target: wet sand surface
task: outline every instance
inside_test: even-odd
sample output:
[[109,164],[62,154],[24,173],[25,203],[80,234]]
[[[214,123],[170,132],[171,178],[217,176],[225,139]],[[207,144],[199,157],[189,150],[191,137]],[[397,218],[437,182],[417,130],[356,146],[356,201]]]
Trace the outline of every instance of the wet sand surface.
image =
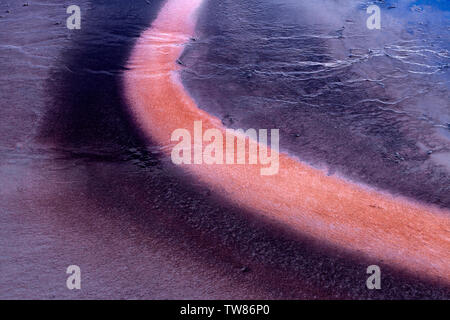
[[[64,28],[65,8],[60,2],[32,2],[27,8],[17,3],[7,2],[1,22],[12,31],[2,36],[2,68],[10,71],[2,75],[1,159],[1,212],[0,297],[5,298],[278,298],[449,298],[449,289],[442,284],[421,281],[416,276],[405,275],[377,261],[383,271],[383,290],[370,291],[365,288],[366,267],[374,262],[350,255],[336,248],[324,247],[315,241],[289,231],[275,222],[257,220],[250,214],[218,197],[208,189],[172,167],[159,148],[146,145],[127,115],[120,92],[120,76],[135,40],[155,16],[160,3],[125,4],[121,1],[96,1],[86,4],[86,23],[78,34]],[[67,290],[65,268],[70,264],[78,264],[82,270],[82,291],[76,292]],[[45,17],[41,19],[28,19],[31,15]],[[42,34],[41,29],[53,30]]]

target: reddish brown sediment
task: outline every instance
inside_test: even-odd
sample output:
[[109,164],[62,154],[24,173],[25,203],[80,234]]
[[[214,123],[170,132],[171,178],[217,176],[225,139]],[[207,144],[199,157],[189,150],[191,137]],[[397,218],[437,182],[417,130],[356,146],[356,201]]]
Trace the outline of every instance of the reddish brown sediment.
[[[327,175],[284,154],[279,154],[279,173],[272,176],[261,176],[260,165],[182,165],[183,168],[212,189],[239,205],[259,214],[278,219],[297,231],[333,245],[337,245],[357,254],[376,259],[413,273],[450,283],[450,218],[448,210],[442,210],[376,191],[339,178]],[[226,132],[220,120],[199,109],[181,84],[178,72],[181,67],[177,61],[182,53],[185,44],[193,36],[195,23],[194,15],[202,0],[189,1],[170,0],[162,9],[151,28],[143,33],[132,53],[129,64],[130,70],[125,73],[124,84],[127,99],[138,124],[145,133],[160,145],[169,155],[173,144],[170,136],[175,129],[183,128],[192,131],[194,121],[202,121],[203,130],[214,128]]]

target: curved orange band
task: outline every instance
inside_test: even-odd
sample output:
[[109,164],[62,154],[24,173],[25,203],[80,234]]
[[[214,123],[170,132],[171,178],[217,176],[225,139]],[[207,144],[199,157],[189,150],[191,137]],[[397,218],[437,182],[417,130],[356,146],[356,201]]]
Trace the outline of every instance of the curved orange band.
[[[326,243],[337,245],[355,253],[390,264],[416,274],[442,280],[446,284],[450,284],[450,211],[417,204],[408,200],[372,190],[337,177],[327,175],[284,154],[279,154],[280,171],[276,176],[260,176],[260,165],[183,165],[183,168],[212,189],[239,205],[256,213],[277,219],[302,233],[316,238]],[[124,74],[124,85],[126,97],[137,122],[145,133],[162,146],[170,155],[172,132],[179,128],[192,129],[194,121],[202,121],[204,130],[215,127],[225,133],[225,129],[220,120],[199,109],[183,87],[179,78],[177,60],[181,54],[185,44],[194,33],[195,21],[194,13],[203,0],[168,0],[151,27],[142,34],[132,53],[129,63],[130,70]]]

